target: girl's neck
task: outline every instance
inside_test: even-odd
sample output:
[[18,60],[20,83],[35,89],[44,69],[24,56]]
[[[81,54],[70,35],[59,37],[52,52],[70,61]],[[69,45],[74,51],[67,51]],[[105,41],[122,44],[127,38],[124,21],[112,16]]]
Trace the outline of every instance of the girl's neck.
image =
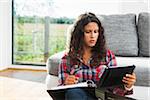
[[91,48],[85,48],[84,46],[83,50],[84,48],[83,56],[83,60],[84,64],[88,65],[89,66],[90,66],[89,63],[88,64],[90,57],[91,59],[92,54],[91,50],[93,49]]
[[91,50],[93,49],[90,47],[83,47],[84,53],[83,51],[83,55],[92,54]]

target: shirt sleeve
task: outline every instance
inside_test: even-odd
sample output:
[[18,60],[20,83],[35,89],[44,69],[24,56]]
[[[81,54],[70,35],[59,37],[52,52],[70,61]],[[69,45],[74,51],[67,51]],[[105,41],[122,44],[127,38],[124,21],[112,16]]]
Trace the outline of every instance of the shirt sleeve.
[[68,71],[69,73],[67,65],[67,59],[63,57],[61,60],[61,61],[59,65],[58,76],[59,80],[57,81],[59,81],[59,85],[64,85],[64,83],[66,78],[69,74]]
[[116,87],[108,88],[108,90],[114,94],[121,96],[129,95],[133,94],[133,89],[129,90],[131,91],[125,90],[123,86],[120,86]]
[[107,64],[108,67],[112,67],[117,66],[116,58],[114,54],[111,50],[107,50],[107,54],[106,58]]

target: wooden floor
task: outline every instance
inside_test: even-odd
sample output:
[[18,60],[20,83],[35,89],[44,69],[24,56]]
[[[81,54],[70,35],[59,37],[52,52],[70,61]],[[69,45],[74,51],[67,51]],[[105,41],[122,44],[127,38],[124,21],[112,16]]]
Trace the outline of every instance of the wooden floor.
[[46,71],[32,70],[13,69],[12,69],[6,69],[8,70],[0,71],[0,100],[52,100],[48,93],[46,91],[46,87],[45,83],[46,73],[47,75]]

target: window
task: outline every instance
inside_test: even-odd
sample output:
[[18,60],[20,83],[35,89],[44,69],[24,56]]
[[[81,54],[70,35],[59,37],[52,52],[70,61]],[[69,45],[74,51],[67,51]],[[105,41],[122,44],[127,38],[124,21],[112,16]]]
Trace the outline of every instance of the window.
[[66,31],[68,26],[73,23],[74,18],[69,18],[62,16],[58,16],[54,13],[55,5],[53,1],[51,0],[13,0],[13,49],[13,64],[28,64],[45,65],[45,63],[48,57],[55,53],[56,53],[65,49],[66,39]]

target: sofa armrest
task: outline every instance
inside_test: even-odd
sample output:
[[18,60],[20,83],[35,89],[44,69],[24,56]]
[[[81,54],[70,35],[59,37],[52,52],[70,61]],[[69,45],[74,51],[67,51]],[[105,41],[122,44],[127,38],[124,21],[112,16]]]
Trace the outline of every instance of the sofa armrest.
[[58,86],[59,82],[58,84],[58,77],[53,75],[49,75],[49,73],[46,78],[46,89],[49,90],[52,88],[50,87],[54,87]]
[[58,84],[58,69],[61,59],[65,53],[65,51],[61,51],[61,52],[55,54],[49,57],[46,63],[47,74],[46,81],[46,88],[48,91],[51,87],[55,87],[58,86],[59,82]]
[[50,75],[58,76],[58,69],[61,59],[64,55],[65,54],[65,50],[63,51],[62,51],[53,55],[49,57],[46,63],[47,74],[48,73]]

